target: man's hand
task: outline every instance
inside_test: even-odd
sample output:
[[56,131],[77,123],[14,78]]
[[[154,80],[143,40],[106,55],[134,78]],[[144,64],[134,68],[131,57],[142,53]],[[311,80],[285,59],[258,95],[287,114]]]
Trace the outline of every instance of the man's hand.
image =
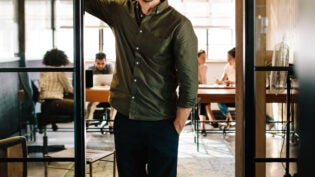
[[174,124],[174,126],[178,134],[180,134],[184,127],[187,119],[192,109],[193,108],[182,108],[178,107],[177,109],[176,118],[173,124]]

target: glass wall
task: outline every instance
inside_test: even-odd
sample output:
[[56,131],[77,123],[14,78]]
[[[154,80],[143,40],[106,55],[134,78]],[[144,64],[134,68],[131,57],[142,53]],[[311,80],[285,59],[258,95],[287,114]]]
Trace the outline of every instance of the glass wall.
[[[256,163],[256,176],[265,176],[272,177],[276,173],[286,176],[294,175],[297,172],[296,163],[286,161],[290,158],[297,158],[297,143],[298,145],[296,130],[297,130],[296,123],[298,119],[296,116],[297,94],[296,90],[298,85],[294,73],[295,58],[296,28],[297,0],[256,0],[255,7],[255,57],[254,61],[256,69],[255,73],[256,115],[256,147],[255,151],[256,157],[262,161],[267,160],[274,162],[282,158],[278,163]],[[288,102],[287,99],[291,97],[293,99]],[[272,98],[278,98],[278,100],[272,100]],[[278,137],[283,138],[279,141]],[[284,97],[280,100],[281,95]]]

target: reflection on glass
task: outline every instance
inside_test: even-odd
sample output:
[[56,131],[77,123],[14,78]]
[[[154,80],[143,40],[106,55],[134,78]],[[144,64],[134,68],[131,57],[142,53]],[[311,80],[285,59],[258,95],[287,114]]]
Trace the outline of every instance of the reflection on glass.
[[[284,36],[281,42],[275,45],[272,58],[272,66],[284,67],[288,66],[289,62],[289,55],[290,51],[289,46],[286,42],[286,37]],[[283,92],[286,87],[286,83],[287,71],[271,71],[270,78],[270,90],[276,94]]]

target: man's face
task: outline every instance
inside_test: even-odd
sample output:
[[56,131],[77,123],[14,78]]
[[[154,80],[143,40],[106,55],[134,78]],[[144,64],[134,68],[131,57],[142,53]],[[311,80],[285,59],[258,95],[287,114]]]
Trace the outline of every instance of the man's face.
[[97,70],[101,71],[104,70],[106,62],[106,60],[104,59],[97,59],[96,58],[95,63]]

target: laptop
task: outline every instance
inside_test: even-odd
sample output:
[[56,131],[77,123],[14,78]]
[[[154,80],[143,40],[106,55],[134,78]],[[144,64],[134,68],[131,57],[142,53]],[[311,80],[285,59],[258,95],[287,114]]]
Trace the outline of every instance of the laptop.
[[93,86],[106,86],[106,85],[110,86],[112,80],[113,74],[94,74],[93,77]]

